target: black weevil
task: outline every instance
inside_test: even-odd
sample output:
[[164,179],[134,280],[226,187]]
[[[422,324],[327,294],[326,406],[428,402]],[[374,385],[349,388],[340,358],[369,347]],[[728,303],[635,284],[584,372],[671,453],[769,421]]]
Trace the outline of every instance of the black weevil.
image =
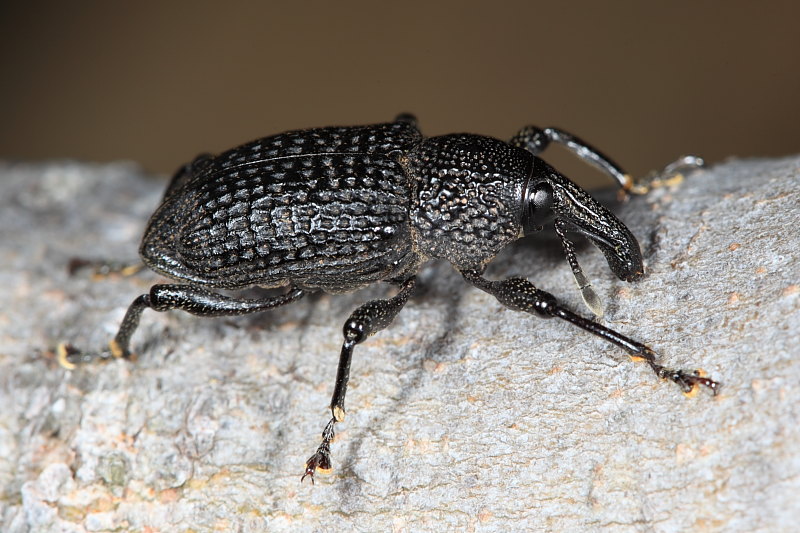
[[[492,282],[481,276],[486,266],[506,245],[552,222],[587,306],[600,315],[602,305],[581,271],[568,233],[581,233],[602,251],[612,271],[623,281],[636,281],[644,275],[639,243],[624,224],[586,192],[536,156],[552,142],[559,143],[614,178],[623,191],[631,190],[634,182],[608,157],[573,135],[554,128],[525,127],[508,142],[466,133],[423,138],[412,115],[402,114],[393,123],[293,131],[254,141],[215,156],[203,155],[179,170],[170,182],[162,202],[149,221],[139,252],[146,266],[183,284],[158,284],[132,302],[109,349],[115,357],[130,357],[129,343],[145,307],[160,311],[180,309],[199,316],[231,316],[263,311],[293,302],[315,290],[342,294],[382,280],[401,287],[392,298],[371,301],[354,310],[343,326],[344,337],[331,404],[332,417],[324,429],[320,446],[307,462],[303,478],[331,468],[330,447],[335,424],[345,418],[344,402],[354,346],[389,325],[413,292],[417,270],[431,258],[447,258],[469,283],[490,294],[508,308],[547,317],[558,317],[625,349],[633,358],[646,361],[658,377],[673,381],[688,393],[703,385],[716,393],[719,385],[698,371],[670,370],[658,363],[652,348],[563,308],[554,297],[521,277]],[[258,299],[235,298],[208,289],[242,289],[253,286],[288,288],[283,295]],[[62,359],[78,353],[61,347]]]

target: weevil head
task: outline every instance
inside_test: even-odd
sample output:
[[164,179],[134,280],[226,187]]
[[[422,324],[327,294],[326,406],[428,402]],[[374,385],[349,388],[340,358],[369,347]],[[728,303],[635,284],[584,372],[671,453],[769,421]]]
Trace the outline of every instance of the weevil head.
[[523,212],[522,223],[525,234],[541,230],[544,224],[555,221],[557,230],[578,233],[589,239],[604,255],[612,271],[621,279],[627,281],[634,281],[642,277],[644,273],[643,261],[638,242],[626,226],[587,192],[559,173],[539,158],[534,158],[533,171],[523,194]]

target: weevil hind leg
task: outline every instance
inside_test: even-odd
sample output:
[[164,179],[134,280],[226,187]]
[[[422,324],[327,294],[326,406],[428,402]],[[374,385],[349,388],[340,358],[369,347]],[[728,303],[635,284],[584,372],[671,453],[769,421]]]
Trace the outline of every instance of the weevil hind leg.
[[332,468],[330,445],[335,435],[334,425],[338,422],[342,422],[345,417],[345,399],[354,347],[370,336],[387,327],[402,309],[413,291],[416,281],[414,276],[402,282],[400,291],[393,298],[370,301],[356,309],[345,322],[343,329],[344,340],[338,364],[336,382],[330,406],[332,416],[322,432],[321,443],[314,454],[306,461],[304,474],[301,478],[301,482],[309,475],[313,484],[315,472],[329,472]]
[[219,294],[196,286],[176,284],[153,285],[149,293],[140,295],[131,303],[115,336],[109,343],[109,349],[94,355],[81,352],[67,345],[60,345],[57,351],[59,362],[66,368],[72,368],[76,364],[84,363],[99,359],[107,359],[111,357],[129,359],[133,357],[130,348],[130,340],[137,328],[143,311],[148,308],[161,312],[176,309],[183,310],[197,316],[206,317],[234,316],[260,312],[290,303],[299,299],[307,293],[303,290],[292,286],[288,292],[277,296],[257,299],[238,298]]
[[110,344],[112,352],[116,357],[129,357],[130,338],[138,326],[142,311],[147,308],[162,312],[175,309],[179,309],[201,317],[237,316],[264,311],[296,301],[305,295],[307,291],[291,286],[289,291],[278,296],[252,299],[226,296],[196,286],[176,284],[154,285],[148,294],[141,295],[130,305],[117,334]]
[[[68,271],[71,276],[81,270],[91,269],[93,279],[100,279],[116,275],[128,276],[136,274],[145,267],[142,263],[130,264],[116,261],[96,260],[79,257],[73,257],[68,263]],[[178,168],[171,178],[163,197],[168,198],[188,183],[210,164],[213,158],[210,154],[200,154],[193,161]]]
[[91,279],[95,281],[116,276],[127,277],[132,276],[143,270],[144,266],[142,263],[130,263],[115,261],[97,260],[80,257],[74,257],[70,259],[67,269],[70,276],[76,275],[79,271],[86,270],[91,270]]

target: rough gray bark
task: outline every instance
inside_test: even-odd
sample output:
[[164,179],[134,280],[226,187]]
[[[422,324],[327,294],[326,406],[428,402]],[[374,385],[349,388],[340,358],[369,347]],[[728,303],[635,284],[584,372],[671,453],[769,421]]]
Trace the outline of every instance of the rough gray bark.
[[[135,262],[139,236],[164,187],[129,165],[0,165],[0,407],[0,521],[3,531],[197,530],[280,531],[597,531],[791,531],[800,521],[800,229],[799,158],[729,162],[619,206],[618,213],[640,239],[650,274],[641,282],[629,285],[615,279],[595,248],[579,249],[582,265],[606,304],[605,323],[656,348],[666,365],[704,369],[725,384],[719,396],[684,397],[675,385],[657,380],[643,364],[632,364],[620,350],[563,323],[506,311],[488,295],[466,286],[445,263],[431,264],[421,276],[421,287],[393,325],[355,350],[347,417],[333,446],[334,474],[300,485],[300,474],[327,419],[344,319],[360,302],[392,292],[382,285],[349,295],[312,297],[274,312],[232,319],[202,319],[178,312],[146,312],[133,341],[139,362],[116,361],[64,370],[48,351],[62,341],[98,350],[113,336],[128,304],[159,278],[151,272],[93,280],[86,271],[70,277],[65,268],[73,256]],[[488,276],[524,275],[585,314],[557,242],[546,238],[518,243],[495,261]]]

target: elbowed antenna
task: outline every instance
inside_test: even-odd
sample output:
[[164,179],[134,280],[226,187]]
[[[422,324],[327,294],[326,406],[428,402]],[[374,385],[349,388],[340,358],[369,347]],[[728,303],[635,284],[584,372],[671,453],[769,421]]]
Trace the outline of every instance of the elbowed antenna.
[[604,313],[603,305],[602,301],[593,288],[590,282],[584,274],[578,262],[573,243],[567,238],[565,223],[561,219],[555,221],[555,231],[561,240],[563,248],[570,266],[576,283],[581,293],[583,301],[593,314],[598,317],[602,317]]

